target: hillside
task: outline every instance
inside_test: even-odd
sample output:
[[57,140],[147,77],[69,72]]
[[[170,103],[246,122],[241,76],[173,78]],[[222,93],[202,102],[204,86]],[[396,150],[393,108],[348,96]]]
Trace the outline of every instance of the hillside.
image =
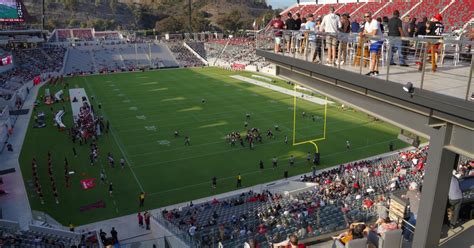
[[[160,32],[178,32],[188,30],[188,0],[68,0],[46,0],[46,28],[51,29],[69,27],[93,27],[97,30],[112,29],[126,29],[130,30],[145,29],[155,29]],[[264,15],[271,15],[273,11],[264,0],[192,0],[192,28],[193,32],[212,30],[231,32],[236,30],[252,28],[252,23],[256,20],[261,22]],[[40,20],[41,6],[38,0],[23,0],[30,14]]]

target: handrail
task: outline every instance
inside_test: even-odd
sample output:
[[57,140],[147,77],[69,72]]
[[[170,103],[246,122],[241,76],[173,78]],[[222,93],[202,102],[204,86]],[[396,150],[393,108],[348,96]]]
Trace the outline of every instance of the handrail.
[[[326,60],[337,68],[362,75],[365,67],[368,67],[368,76],[375,76],[382,75],[378,79],[404,85],[411,81],[415,88],[469,101],[474,97],[472,81],[474,66],[474,41],[467,40],[445,34],[438,36],[399,37],[383,35],[368,35],[360,33],[331,33],[307,30],[288,30],[268,28],[256,33],[256,39],[257,54],[261,52],[272,52],[280,55],[310,62],[322,63]],[[335,39],[336,55],[329,58],[325,43],[328,37]],[[398,56],[398,61],[402,67],[395,67],[393,59],[396,52]],[[433,77],[433,73],[440,75],[447,80],[439,80],[439,76]],[[374,45],[374,41],[380,41],[379,44]],[[340,66],[343,61],[345,66]],[[330,71],[324,71],[327,75]]]
[[344,33],[340,32],[336,33],[332,33],[319,31],[301,30],[272,29],[268,29],[266,30],[262,30],[257,32],[256,34],[282,32],[282,34],[293,34],[291,35],[300,34],[313,34],[321,36],[344,37],[354,38],[358,38],[362,36],[368,39],[373,40],[383,40],[381,39],[390,40],[402,40],[407,41],[430,42],[437,42],[445,44],[456,44],[474,46],[474,41],[464,40],[445,39],[451,37],[451,36],[444,34],[440,36],[421,35],[416,37],[400,37],[384,35],[370,35],[358,33]]

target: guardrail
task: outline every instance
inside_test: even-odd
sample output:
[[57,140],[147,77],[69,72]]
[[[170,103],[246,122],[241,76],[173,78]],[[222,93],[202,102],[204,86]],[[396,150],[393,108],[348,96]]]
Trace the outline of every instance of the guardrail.
[[[329,33],[309,31],[293,31],[274,29],[270,29],[259,31],[256,35],[256,44],[257,50],[274,53],[317,64],[321,64],[342,70],[350,71],[354,73],[375,76],[380,79],[405,85],[410,81],[413,86],[424,90],[437,92],[466,100],[473,100],[474,88],[472,80],[474,65],[474,41],[458,40],[454,37],[445,36],[437,37],[429,36],[407,37],[377,36],[363,35],[359,33]],[[333,46],[335,50],[335,55],[329,57],[329,52]],[[372,71],[377,71],[377,73],[368,74]]]

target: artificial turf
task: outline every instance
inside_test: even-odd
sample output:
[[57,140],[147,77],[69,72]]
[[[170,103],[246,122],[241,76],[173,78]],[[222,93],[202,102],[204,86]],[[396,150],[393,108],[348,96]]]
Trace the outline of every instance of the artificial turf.
[[[100,154],[98,164],[91,166],[89,162],[89,146],[75,144],[68,138],[67,131],[61,132],[53,125],[51,107],[41,103],[34,112],[45,112],[48,120],[46,128],[32,128],[33,120],[31,120],[20,158],[21,167],[32,209],[46,212],[63,224],[70,222],[79,225],[133,213],[139,210],[151,209],[229,191],[236,189],[236,174],[241,173],[244,187],[283,178],[285,169],[292,176],[311,171],[311,165],[306,162],[307,151],[314,152],[314,146],[310,144],[292,146],[293,114],[293,97],[232,78],[236,74],[251,77],[252,73],[228,71],[216,68],[197,68],[193,69],[175,69],[135,73],[126,73],[67,78],[69,87],[85,88],[97,114],[110,121],[111,131],[98,139]],[[406,145],[396,138],[398,131],[396,127],[369,117],[365,114],[348,109],[342,110],[339,103],[328,104],[326,139],[317,143],[321,154],[321,168],[376,155],[388,151],[388,145],[391,141],[397,149]],[[296,138],[300,141],[323,137],[324,106],[297,99]],[[257,143],[252,151],[238,143],[232,148],[223,137],[232,131],[245,132],[244,121],[262,131],[263,143]],[[31,162],[33,157],[37,158],[39,175],[46,204],[41,204],[35,192],[32,181]],[[60,205],[54,202],[47,170],[47,151],[53,153],[53,173],[58,186]],[[116,162],[123,156],[127,159],[127,167],[122,170],[118,164],[115,168],[108,167],[106,155],[109,151],[114,155]],[[108,186],[99,184],[99,170],[105,168],[108,180],[114,183],[114,195],[109,197]],[[64,158],[68,158],[70,170],[75,171],[70,189],[65,187]],[[106,207],[83,212],[78,211],[80,207],[101,200],[105,201]],[[79,181],[87,178],[97,178],[97,185],[94,189],[82,190]],[[67,112],[63,120],[68,128],[72,125],[71,105],[67,102],[63,104]],[[145,208],[139,208],[138,196],[142,188],[146,193]],[[65,85],[44,85],[39,95],[48,87],[53,94]],[[289,169],[288,156],[296,155],[296,165]],[[276,155],[279,161],[277,169],[271,169],[271,158]],[[210,188],[212,176],[217,176],[217,189]],[[278,80],[272,84],[287,88],[292,86]],[[266,138],[267,129],[273,129],[274,138]],[[64,108],[62,103],[51,105],[55,111]],[[258,160],[264,160],[265,170],[261,173]],[[184,146],[184,136],[189,136],[191,145]],[[73,145],[79,153],[75,159],[72,150]],[[346,150],[346,140],[351,142],[351,150]],[[179,130],[180,137],[174,137],[174,130]],[[280,131],[274,131],[275,123],[280,127]],[[286,134],[289,140],[288,144],[283,143]],[[302,117],[303,110],[307,117]],[[102,107],[99,111],[98,102]]]

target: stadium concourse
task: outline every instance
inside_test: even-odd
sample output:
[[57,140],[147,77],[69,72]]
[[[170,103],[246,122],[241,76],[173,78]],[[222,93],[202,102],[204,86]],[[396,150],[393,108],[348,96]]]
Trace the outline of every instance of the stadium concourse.
[[[359,67],[349,67],[349,60],[357,58],[356,39],[338,40],[313,27],[307,35],[279,30],[258,33],[256,38],[247,37],[227,38],[207,32],[203,39],[185,40],[181,37],[160,40],[127,38],[119,31],[96,31],[92,29],[57,29],[48,35],[47,41],[23,43],[23,37],[15,38],[14,32],[6,35],[11,38],[2,49],[1,55],[6,61],[1,69],[0,100],[0,140],[3,145],[0,158],[0,247],[102,247],[106,245],[116,245],[122,247],[166,247],[268,247],[300,242],[316,247],[366,247],[368,243],[377,247],[401,246],[410,247],[416,227],[417,212],[429,155],[429,145],[425,144],[321,169],[314,165],[311,172],[267,183],[138,213],[79,226],[64,226],[45,213],[31,209],[26,187],[34,188],[36,201],[43,201],[43,191],[37,179],[25,182],[21,173],[19,158],[29,125],[40,128],[48,121],[34,110],[39,104],[37,98],[43,99],[38,87],[46,85],[65,87],[68,77],[76,78],[80,76],[191,67],[217,66],[228,69],[245,70],[275,74],[276,67],[257,55],[256,48],[274,49],[296,59],[306,59],[310,51],[316,64],[325,62],[327,52],[323,42],[328,43],[330,50],[333,43],[348,46],[347,61],[338,54],[328,60],[326,65],[343,70],[358,71]],[[393,10],[399,10],[402,17],[414,17],[433,16],[435,23],[445,19],[446,29],[461,30],[444,36],[439,60],[432,58],[432,72],[425,72],[428,77],[424,85],[444,79],[447,74],[456,74],[452,82],[472,80],[472,43],[448,43],[457,39],[472,39],[472,31],[467,24],[472,19],[473,5],[462,1],[441,1],[430,1],[317,4],[295,5],[281,14],[298,13],[311,23],[313,17],[327,15],[333,7],[336,13],[349,13],[356,23],[370,11],[374,13],[373,17],[392,16]],[[471,186],[474,173],[474,158],[461,156],[454,167],[449,200],[449,207],[440,247],[467,247],[472,244],[472,205],[474,194]],[[86,97],[74,100],[77,116],[74,133],[98,135],[105,121],[95,114]],[[425,42],[423,35],[416,39],[406,40],[404,53],[399,51],[399,64],[409,66],[410,73],[418,75],[415,62],[429,49],[426,45],[418,49],[416,42]],[[472,88],[460,86],[455,89],[433,89],[467,100],[472,98]],[[385,47],[382,53],[380,67],[395,65]],[[59,130],[64,129],[61,111],[56,111],[53,118]],[[50,180],[57,206],[61,206],[61,196],[57,194],[55,180]],[[65,100],[57,93],[45,97],[44,102]],[[31,40],[42,39],[37,31],[26,32]],[[91,161],[93,165],[98,148],[91,145]],[[281,42],[282,38],[288,40],[280,48],[273,41]],[[371,69],[367,76],[377,76],[380,72]],[[70,174],[65,161],[66,185]],[[278,21],[271,21],[279,29],[285,27]],[[36,162],[34,158],[31,165],[36,178]],[[396,67],[395,72],[403,75],[405,69]],[[376,51],[372,63],[380,62]],[[109,184],[109,194],[113,194],[113,185]],[[347,36],[354,38],[359,29]],[[107,159],[113,165],[113,157],[109,155]],[[407,65],[401,62],[406,54]],[[309,155],[308,164],[315,163]],[[291,40],[300,46],[290,46]],[[241,174],[236,178],[238,186]]]

